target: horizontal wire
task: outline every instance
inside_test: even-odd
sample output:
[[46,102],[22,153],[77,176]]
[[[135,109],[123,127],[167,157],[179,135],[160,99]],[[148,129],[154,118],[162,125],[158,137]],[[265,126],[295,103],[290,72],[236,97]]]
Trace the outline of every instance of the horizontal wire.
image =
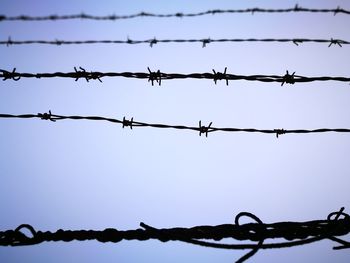
[[[101,231],[95,230],[64,230],[60,229],[55,232],[47,231],[36,231],[31,225],[25,224],[20,225],[14,230],[0,231],[0,246],[22,246],[39,244],[43,242],[58,241],[70,242],[76,240],[80,241],[89,240],[96,240],[100,242],[112,242],[116,243],[125,240],[137,240],[142,241],[154,239],[164,242],[173,241],[178,241],[208,247],[226,249],[235,249],[241,250],[250,249],[252,250],[235,262],[243,262],[255,254],[260,249],[269,249],[284,248],[304,245],[326,239],[328,239],[340,245],[332,249],[343,249],[350,248],[350,243],[339,238],[339,236],[344,236],[350,233],[350,216],[344,212],[344,206],[339,211],[330,213],[326,220],[317,220],[302,222],[280,222],[269,224],[263,223],[260,218],[253,214],[248,212],[242,212],[236,215],[234,224],[226,224],[214,226],[197,226],[189,228],[180,228],[182,227],[158,229],[141,222],[140,225],[142,227],[135,230],[120,230],[109,228]],[[247,244],[226,244],[204,241],[209,239],[219,241],[225,238],[230,238],[241,241],[245,241],[258,242]],[[264,243],[265,240],[277,238],[284,239],[284,242]],[[253,223],[240,224],[240,218],[246,217],[254,221]],[[30,235],[23,233],[23,229],[28,231]]]
[[277,138],[281,135],[286,134],[298,134],[321,133],[335,132],[340,133],[350,133],[350,128],[330,128],[308,129],[265,129],[247,128],[219,127],[215,127],[211,126],[213,122],[210,122],[208,126],[202,125],[202,122],[200,120],[198,126],[172,125],[169,124],[151,123],[136,121],[132,118],[129,120],[123,117],[123,119],[119,119],[97,116],[68,116],[52,114],[50,110],[48,113],[28,114],[15,115],[11,114],[0,114],[0,118],[14,118],[25,119],[38,118],[44,120],[49,120],[54,122],[61,120],[82,120],[105,121],[113,123],[121,124],[123,128],[126,127],[130,127],[131,129],[141,127],[150,127],[154,128],[167,129],[190,130],[199,132],[200,137],[202,134],[207,137],[209,133],[221,131],[224,132],[241,132],[252,133],[275,134]]
[[244,39],[240,38],[235,38],[213,39],[209,38],[199,39],[155,39],[157,38],[142,40],[132,40],[129,38],[126,40],[70,40],[72,41],[64,40],[57,40],[59,39],[51,40],[13,40],[10,38],[6,41],[0,41],[0,45],[4,45],[8,46],[13,45],[43,44],[50,45],[67,45],[90,44],[128,44],[132,45],[139,44],[149,44],[152,48],[154,44],[163,43],[202,43],[202,47],[204,47],[210,43],[240,42],[263,42],[292,43],[296,45],[303,43],[324,43],[328,44],[328,47],[335,45],[341,46],[350,44],[350,42],[345,40],[337,39],[319,39],[297,38],[282,38],[284,39],[268,38],[259,39],[253,38],[248,38]]
[[161,85],[162,80],[183,79],[212,79],[216,85],[218,80],[225,80],[227,86],[229,80],[244,80],[249,81],[272,82],[280,82],[282,87],[285,83],[290,84],[295,84],[296,82],[300,82],[329,81],[350,82],[350,77],[336,77],[330,76],[310,77],[295,75],[295,72],[291,74],[287,70],[285,75],[238,75],[226,73],[227,68],[225,68],[224,72],[217,72],[213,69],[213,73],[191,73],[187,74],[181,73],[168,73],[160,72],[160,70],[153,72],[148,67],[148,72],[102,72],[94,71],[89,72],[80,66],[79,69],[74,68],[74,72],[35,73],[22,73],[16,72],[16,67],[11,71],[0,69],[0,77],[4,80],[13,80],[17,81],[21,78],[35,78],[39,79],[44,78],[53,78],[57,77],[62,78],[72,78],[76,81],[81,78],[87,81],[92,80],[97,80],[102,82],[101,78],[106,77],[118,77],[142,79],[147,79],[153,86],[155,82]]
[[194,13],[186,13],[180,12],[168,14],[159,14],[147,12],[142,12],[134,14],[126,15],[111,15],[101,16],[82,13],[81,14],[61,15],[36,16],[22,15],[16,16],[12,16],[0,15],[0,21],[42,21],[49,20],[53,21],[60,20],[82,19],[89,20],[108,20],[112,21],[126,19],[131,19],[139,17],[144,17],[165,18],[176,17],[180,18],[189,17],[195,17],[207,15],[227,14],[248,13],[254,14],[255,13],[290,13],[294,12],[319,13],[333,13],[334,15],[339,14],[350,14],[350,10],[347,10],[339,7],[332,9],[310,8],[304,8],[296,4],[293,8],[277,9],[256,8],[238,9],[218,9],[210,10]]

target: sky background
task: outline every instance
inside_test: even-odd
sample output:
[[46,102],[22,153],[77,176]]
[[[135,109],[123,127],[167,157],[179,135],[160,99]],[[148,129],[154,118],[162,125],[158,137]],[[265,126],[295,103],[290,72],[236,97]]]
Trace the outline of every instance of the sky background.
[[[350,135],[333,133],[300,135],[290,134],[280,136],[261,134],[215,132],[206,137],[198,136],[198,132],[147,128],[123,129],[118,124],[88,121],[65,121],[53,122],[38,120],[1,119],[0,124],[0,230],[15,229],[19,224],[28,223],[38,230],[77,229],[137,229],[141,221],[158,228],[233,223],[235,215],[242,211],[252,212],[264,222],[325,220],[328,214],[344,206],[349,210]],[[153,86],[145,80],[116,78],[105,78],[101,82],[57,78],[53,79],[25,79],[0,82],[0,112],[12,114],[47,112],[64,115],[96,115],[121,119],[125,116],[138,121],[196,126],[200,120],[206,125],[212,121],[213,126],[270,129],[350,128],[350,87],[348,83],[327,82],[299,83],[281,87],[279,83],[236,81],[214,83],[210,80],[163,80],[161,86]],[[151,48],[147,45],[87,45],[53,46],[36,45],[0,47],[0,68],[10,70],[16,67],[18,72],[69,72],[80,66],[89,71],[116,71],[146,72],[148,66],[153,70],[183,73],[221,71],[227,66],[228,73],[245,75],[262,74],[284,75],[287,70],[303,76],[349,76],[350,48],[307,43],[296,46],[291,43],[212,43],[202,49],[201,43],[159,44]],[[344,15],[299,13],[281,14],[255,14],[213,15],[191,18],[139,18],[115,21],[99,21],[78,20],[35,22],[0,22],[0,38],[16,40],[73,40],[108,39],[125,40],[129,37],[134,40],[176,38],[339,38],[350,41],[349,28],[350,16]],[[0,247],[0,262],[233,262],[248,252],[204,248],[179,242],[139,241],[124,241],[116,244],[87,241],[47,243],[26,247]],[[272,0],[264,1],[46,1],[2,0],[0,13],[9,16],[89,13],[97,15],[132,14],[142,11],[158,13],[197,12],[210,9],[263,8],[292,8],[297,2]],[[324,241],[301,247],[278,250],[260,250],[249,262],[349,262],[349,250],[333,251],[333,242]],[[298,1],[301,7],[350,9],[350,2],[343,0]]]

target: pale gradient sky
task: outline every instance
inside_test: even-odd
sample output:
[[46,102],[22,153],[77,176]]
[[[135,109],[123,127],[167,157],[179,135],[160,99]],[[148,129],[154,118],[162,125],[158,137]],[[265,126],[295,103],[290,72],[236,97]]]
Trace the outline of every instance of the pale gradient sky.
[[[232,224],[236,214],[242,211],[253,212],[264,222],[303,221],[326,218],[328,214],[344,206],[350,210],[349,177],[350,134],[283,135],[278,139],[273,135],[237,133],[212,133],[206,138],[190,131],[143,128],[130,130],[110,123],[82,121],[62,121],[54,123],[38,120],[1,120],[0,125],[0,230],[13,229],[25,222],[39,230],[76,229],[102,229],[112,227],[120,229],[137,229],[141,221],[156,227]],[[144,80],[115,78],[104,78],[103,82],[66,79],[22,79],[18,81],[0,81],[0,112],[14,114],[46,112],[50,109],[53,113],[65,115],[96,115],[120,118],[127,117],[146,122],[197,125],[199,120],[221,127],[305,129],[322,128],[350,128],[350,87],[348,83],[326,82],[300,83],[281,87],[279,83],[231,81],[227,87],[223,80],[216,85],[210,80],[163,80],[161,88]],[[187,44],[158,44],[151,48],[147,45],[0,46],[0,68],[10,70],[16,67],[18,72],[68,72],[79,66],[89,70],[146,72],[148,66],[153,70],[183,73],[221,71],[226,67],[231,74],[268,74],[283,75],[286,70],[307,76],[349,76],[350,60],[350,46],[328,48],[326,44],[230,43],[213,43],[204,48],[199,43]],[[201,38],[338,38],[350,40],[349,28],[350,16],[343,15],[299,13],[283,14],[262,14],[256,13],[167,19],[147,18],[113,21],[0,22],[0,40],[55,39],[73,40],[100,39]],[[48,243],[27,247],[0,247],[0,262],[233,262],[247,252],[204,248],[177,242],[162,243],[158,241],[125,241],[115,244],[90,242]],[[143,11],[159,13],[196,12],[211,9],[228,9],[258,7],[285,8],[294,6],[296,2],[287,0],[247,1],[86,1],[2,0],[0,13],[7,15],[35,15],[89,13],[99,15],[136,13]],[[349,250],[334,251],[330,240],[302,247],[280,250],[259,251],[249,262],[349,262]],[[334,8],[340,6],[350,10],[350,1],[341,0],[311,0],[298,2],[302,7]]]

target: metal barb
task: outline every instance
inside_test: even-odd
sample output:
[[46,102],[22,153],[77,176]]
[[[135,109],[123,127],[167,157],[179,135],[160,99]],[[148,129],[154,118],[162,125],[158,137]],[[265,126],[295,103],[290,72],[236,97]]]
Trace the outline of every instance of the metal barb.
[[62,45],[63,41],[56,39],[55,42],[55,44],[59,46]]
[[208,137],[208,133],[212,124],[212,122],[210,122],[210,124],[206,127],[207,126],[202,126],[201,123],[201,119],[199,122],[199,136],[201,136],[203,134],[207,135],[205,136]]
[[253,16],[255,12],[258,11],[258,8],[254,8],[252,10],[251,8],[251,13]]
[[154,36],[154,39],[150,40],[150,47],[152,48],[154,44],[157,44],[158,42],[156,38]]
[[80,67],[79,66],[80,71],[76,69],[78,68],[74,67],[75,72],[77,77],[76,77],[75,81],[77,81],[81,78],[85,78],[88,83],[89,81],[89,80],[86,76],[86,70],[84,68]]
[[297,12],[301,10],[301,6],[300,8],[298,4],[296,4],[294,8],[294,11]]
[[299,39],[293,39],[293,43],[297,46],[299,46],[299,43],[303,43],[303,40]]
[[52,115],[51,110],[49,110],[49,113],[38,113],[37,116],[43,120],[49,120],[53,122],[57,121],[55,120],[57,119],[54,119]]
[[126,117],[123,117],[122,126],[122,128],[129,126],[132,131],[133,127],[133,116],[130,121],[126,119],[124,118]]
[[205,46],[211,42],[210,38],[207,39],[203,39],[202,41],[203,45],[202,43],[202,48],[207,47]]
[[334,16],[338,14],[342,9],[341,10],[340,6],[336,6],[338,7],[334,10]]
[[217,80],[221,80],[225,79],[226,80],[226,84],[228,87],[228,79],[226,71],[227,71],[227,67],[226,66],[223,73],[219,72],[216,72],[213,68],[212,70],[214,74],[213,79],[215,84],[217,84]]
[[290,75],[288,71],[289,70],[287,70],[285,75],[283,76],[281,86],[285,85],[284,84],[284,83],[291,84],[295,84],[295,80],[294,77],[296,72],[292,72],[294,73]]
[[154,85],[154,81],[156,81],[159,85],[160,87],[161,83],[161,76],[162,78],[160,70],[156,71],[158,72],[152,72],[149,67],[147,68],[149,72],[149,76],[148,83],[150,80],[153,87]]
[[129,44],[133,44],[134,42],[135,41],[131,40],[128,36],[127,39],[126,43]]
[[340,40],[331,38],[330,42],[331,43],[327,46],[330,47],[334,44],[335,45],[339,45],[337,46],[342,47],[341,42]]
[[77,81],[81,78],[85,78],[86,81],[89,82],[89,80],[94,79],[92,80],[97,80],[101,82],[102,82],[101,77],[101,73],[97,72],[92,72],[94,71],[88,72],[84,69],[85,68],[79,67],[80,71],[79,69],[78,71],[76,67],[74,67],[76,77],[75,81]]
[[101,81],[100,76],[101,78],[100,73],[96,72],[94,72],[90,71],[92,72],[88,73],[86,78],[87,80],[94,79],[92,80],[97,80],[102,83],[102,79]]
[[3,81],[8,80],[6,79],[11,79],[15,81],[16,81],[20,80],[21,76],[20,75],[16,73],[16,68],[14,68],[11,72],[4,70],[0,70],[3,74]]
[[274,131],[276,134],[276,138],[279,138],[279,136],[284,134],[287,132],[283,129],[274,129]]
[[13,42],[10,36],[9,35],[6,45],[7,47],[13,44]]

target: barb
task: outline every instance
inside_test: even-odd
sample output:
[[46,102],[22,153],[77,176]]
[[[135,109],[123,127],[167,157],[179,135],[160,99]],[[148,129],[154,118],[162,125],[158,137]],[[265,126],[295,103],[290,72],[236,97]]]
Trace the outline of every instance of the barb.
[[208,79],[213,80],[215,84],[217,80],[225,79],[228,86],[228,80],[240,80],[266,82],[278,82],[284,85],[285,83],[290,84],[311,82],[318,81],[329,81],[350,82],[350,77],[334,77],[330,76],[312,77],[301,76],[294,73],[290,75],[288,72],[284,75],[238,75],[226,73],[226,69],[223,73],[213,71],[213,73],[191,73],[187,74],[183,73],[165,73],[160,71],[152,72],[149,67],[147,72],[101,72],[95,71],[87,72],[84,68],[79,67],[80,71],[74,66],[74,72],[35,73],[23,73],[15,72],[16,68],[11,72],[0,69],[0,77],[4,80],[12,79],[16,81],[22,78],[35,78],[39,79],[44,78],[74,78],[76,81],[84,77],[86,81],[93,80],[98,80],[102,82],[101,78],[108,77],[118,77],[142,79],[147,79],[154,86],[154,81],[160,85],[162,80],[185,79]]
[[53,116],[51,112],[51,110],[49,110],[49,113],[39,113],[38,112],[37,117],[43,120],[49,120],[53,122],[57,121],[55,120],[59,120],[62,118],[55,116]]
[[202,126],[201,121],[200,119],[199,124],[199,136],[202,136],[200,135],[205,134],[206,137],[208,137],[208,132],[212,131],[211,128],[212,122],[210,122],[210,124],[206,127],[207,126]]
[[286,132],[286,130],[282,129],[274,129],[274,130],[276,134],[276,138],[279,138],[279,136],[285,134]]
[[129,126],[132,131],[133,125],[133,116],[130,121],[126,119],[124,118],[126,117],[123,117],[122,126],[122,128]]
[[251,8],[243,9],[217,9],[204,11],[193,13],[186,13],[180,12],[168,14],[159,14],[146,12],[142,12],[134,14],[126,15],[119,15],[111,14],[113,15],[100,16],[82,13],[81,14],[63,15],[34,16],[25,15],[13,16],[0,15],[0,21],[44,21],[51,20],[49,21],[65,20],[80,19],[91,20],[106,21],[108,20],[113,21],[127,19],[131,19],[141,17],[164,18],[168,18],[175,17],[179,18],[190,17],[195,17],[209,15],[228,14],[247,13],[251,13],[252,15],[256,13],[298,13],[302,12],[309,13],[333,13],[334,15],[339,14],[350,14],[350,10],[343,9],[338,6],[336,9],[327,9],[309,8],[305,8],[295,5],[295,7],[282,9]]
[[219,72],[216,72],[214,69],[212,70],[214,74],[214,80],[213,78],[215,85],[217,84],[217,80],[221,80],[225,79],[226,80],[226,84],[228,87],[228,80],[226,72],[227,71],[227,67],[226,66],[223,73]]
[[330,47],[333,45],[339,45],[337,46],[342,47],[342,44],[345,44],[342,40],[336,39],[331,38],[330,42],[331,43],[327,46]]
[[294,80],[295,74],[295,72],[292,72],[294,73],[290,75],[287,69],[285,76],[284,74],[283,80],[281,84],[282,87],[284,84],[285,83],[291,84],[295,84],[295,78]]
[[15,80],[13,81],[17,81],[21,78],[16,72],[16,68],[14,68],[11,72],[4,70],[0,70],[0,72],[2,72],[1,78],[2,77],[3,77],[3,81],[10,79]]
[[[16,246],[33,245],[52,241],[56,242],[61,241],[68,242],[76,240],[82,241],[87,240],[95,240],[101,242],[112,242],[116,243],[126,240],[136,240],[143,241],[153,239],[163,242],[174,241],[179,241],[202,246],[215,248],[240,250],[251,249],[251,251],[236,261],[238,263],[243,262],[250,258],[260,249],[269,249],[284,248],[303,245],[326,239],[328,239],[341,244],[350,244],[338,237],[350,234],[350,216],[343,212],[344,207],[338,212],[334,212],[330,214],[326,220],[316,220],[304,222],[280,222],[269,224],[264,223],[258,217],[251,213],[245,212],[239,213],[235,218],[235,223],[212,226],[197,226],[190,228],[170,228],[158,229],[141,222],[139,226],[143,227],[133,230],[120,230],[109,228],[100,231],[96,230],[64,230],[60,229],[55,232],[47,231],[36,231],[31,225],[25,224],[21,225],[14,230],[0,231],[0,246]],[[209,239],[219,241],[225,238],[230,238],[241,241],[259,242],[256,244],[252,243],[242,244],[226,244],[204,241]],[[240,224],[239,222],[241,217],[247,217],[255,221],[254,223]],[[264,241],[277,238],[286,240],[278,243],[266,243]],[[31,233],[31,237],[22,233],[22,229],[26,229]],[[334,220],[330,219],[333,215],[337,215]]]
[[185,43],[202,43],[203,49],[207,44],[214,43],[226,43],[230,42],[232,43],[253,42],[276,43],[292,43],[298,46],[302,43],[312,43],[327,44],[329,47],[333,45],[338,45],[340,48],[343,45],[349,45],[350,41],[343,40],[339,39],[320,39],[298,38],[264,38],[260,39],[254,38],[231,38],[213,39],[209,38],[205,39],[157,39],[155,36],[153,39],[137,40],[133,40],[129,38],[126,40],[57,40],[59,39],[51,40],[13,40],[10,36],[7,40],[0,41],[0,45],[4,45],[8,46],[15,45],[29,45],[33,44],[52,45],[62,46],[63,45],[71,45],[94,44],[128,44],[132,45],[141,44],[147,44],[151,47],[156,44],[161,43],[165,44],[174,43],[178,44]]
[[149,73],[148,82],[152,81],[151,82],[152,86],[154,85],[154,81],[156,81],[159,85],[160,87],[161,83],[162,74],[159,69],[157,72],[152,72],[149,67],[147,68]]
[[[6,44],[7,47],[13,44],[12,41],[11,37],[9,36],[7,41]],[[5,41],[1,41],[4,42],[5,45]]]
[[76,75],[75,81],[77,81],[81,78],[85,78],[88,83],[90,79],[97,80],[95,79],[99,80],[102,84],[102,80],[100,78],[100,73],[98,72],[86,72],[85,68],[79,67],[80,70],[76,70],[78,69],[75,67],[74,68]]
[[277,136],[284,134],[299,134],[322,133],[336,132],[337,133],[350,133],[350,128],[331,128],[309,129],[292,129],[288,130],[284,129],[258,129],[252,128],[216,127],[212,127],[212,122],[210,122],[208,126],[203,126],[200,120],[198,126],[172,125],[169,124],[151,123],[136,121],[132,117],[130,121],[124,118],[124,116],[122,120],[112,118],[97,116],[68,116],[53,114],[49,111],[48,113],[28,114],[15,115],[11,114],[0,114],[0,118],[8,119],[9,118],[28,119],[39,118],[37,119],[48,120],[54,122],[58,120],[81,120],[104,121],[120,124],[123,128],[128,126],[132,129],[136,127],[149,127],[163,129],[167,129],[190,130],[198,132],[200,136],[204,134],[208,137],[208,133],[215,132],[236,132],[255,133],[272,134]]
[[209,38],[207,39],[205,39],[201,40],[202,44],[202,48],[207,47],[205,46],[211,42],[211,39]]
[[158,40],[155,38],[153,39],[149,42],[150,44],[151,49],[153,46],[154,45],[158,43]]

